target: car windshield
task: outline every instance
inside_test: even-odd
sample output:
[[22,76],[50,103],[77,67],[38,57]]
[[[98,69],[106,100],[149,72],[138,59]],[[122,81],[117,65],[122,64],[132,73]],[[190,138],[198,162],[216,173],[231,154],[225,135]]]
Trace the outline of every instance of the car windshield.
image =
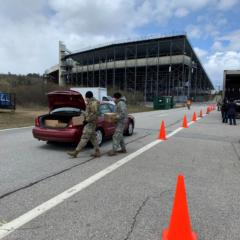
[[105,113],[115,112],[115,105],[106,103],[102,103],[99,108],[99,115],[104,116]]
[[63,107],[61,108],[57,108],[50,112],[50,114],[66,113],[71,113],[75,115],[80,115],[81,111],[81,109],[69,107]]

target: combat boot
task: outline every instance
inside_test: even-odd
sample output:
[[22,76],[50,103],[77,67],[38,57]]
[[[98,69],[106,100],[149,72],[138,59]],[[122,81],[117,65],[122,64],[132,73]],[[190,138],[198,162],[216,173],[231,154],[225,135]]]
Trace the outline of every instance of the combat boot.
[[119,153],[127,153],[127,151],[125,147],[123,148],[122,149],[117,151]]
[[108,156],[113,156],[117,155],[117,151],[113,150],[112,150],[108,152]]
[[96,149],[95,153],[91,154],[92,157],[101,157],[101,154],[99,149]]
[[75,150],[74,151],[70,151],[66,153],[73,158],[76,158],[79,152],[80,151]]

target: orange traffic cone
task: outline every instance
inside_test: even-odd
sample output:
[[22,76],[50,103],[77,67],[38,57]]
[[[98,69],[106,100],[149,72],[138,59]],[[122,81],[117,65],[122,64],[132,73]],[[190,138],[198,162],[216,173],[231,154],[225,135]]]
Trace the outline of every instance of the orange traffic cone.
[[200,110],[200,114],[199,117],[202,118],[203,116],[202,110]]
[[159,133],[158,139],[162,140],[166,140],[165,125],[164,121],[162,121],[161,126]]
[[192,121],[195,122],[196,122],[197,118],[196,113],[195,111],[192,117]]
[[182,127],[184,128],[188,128],[187,119],[186,115],[184,115],[184,117]]
[[163,240],[197,240],[197,236],[191,229],[191,224],[188,209],[187,200],[184,182],[184,176],[179,175],[178,177],[177,184],[174,201],[171,217],[169,227],[168,229],[163,230],[162,239]]
[[210,112],[210,110],[208,106],[206,113],[207,114],[211,113]]

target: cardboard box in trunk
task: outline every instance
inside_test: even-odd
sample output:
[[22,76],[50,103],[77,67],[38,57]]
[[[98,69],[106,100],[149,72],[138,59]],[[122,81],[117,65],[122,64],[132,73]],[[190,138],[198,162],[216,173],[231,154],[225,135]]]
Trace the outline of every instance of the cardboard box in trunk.
[[45,120],[45,124],[47,127],[62,128],[67,127],[68,124],[60,121],[58,120]]
[[45,125],[49,127],[57,127],[57,126],[59,122],[58,120],[45,120]]
[[115,123],[116,121],[116,113],[105,113],[104,116],[104,120],[107,122],[111,123]]
[[60,128],[64,128],[68,126],[68,124],[63,122],[58,122],[57,126],[55,127]]
[[83,115],[81,116],[73,117],[72,119],[73,125],[77,126],[82,125],[83,125],[84,119],[85,119]]

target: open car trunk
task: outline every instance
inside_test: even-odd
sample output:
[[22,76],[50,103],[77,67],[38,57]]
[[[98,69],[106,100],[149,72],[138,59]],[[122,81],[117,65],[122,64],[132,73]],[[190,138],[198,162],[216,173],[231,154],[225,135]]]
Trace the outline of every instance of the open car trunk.
[[[74,119],[76,119],[80,118],[83,114],[82,115],[80,108],[79,111],[62,110],[62,111],[57,109],[57,111],[55,110],[46,115],[42,116],[40,120],[40,125],[47,128],[64,128],[69,127],[69,125],[73,123]],[[79,125],[81,125],[80,123]]]

